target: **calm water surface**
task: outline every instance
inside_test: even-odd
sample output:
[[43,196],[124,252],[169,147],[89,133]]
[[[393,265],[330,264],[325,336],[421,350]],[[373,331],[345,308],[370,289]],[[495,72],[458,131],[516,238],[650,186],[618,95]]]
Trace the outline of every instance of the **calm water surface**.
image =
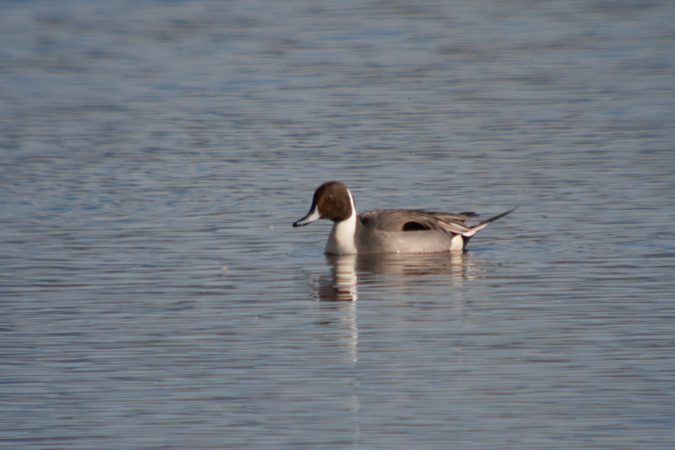
[[[675,127],[674,3],[605,1],[239,2],[92,2],[3,2],[0,9],[0,447],[10,449],[176,449],[180,448],[361,449],[671,449],[675,439]],[[359,209],[403,207],[496,214],[519,203],[519,211],[481,231],[463,257],[440,255],[370,258],[328,258],[322,253],[329,223],[293,230],[290,224],[307,213],[314,188],[327,179],[340,179],[352,188]]]

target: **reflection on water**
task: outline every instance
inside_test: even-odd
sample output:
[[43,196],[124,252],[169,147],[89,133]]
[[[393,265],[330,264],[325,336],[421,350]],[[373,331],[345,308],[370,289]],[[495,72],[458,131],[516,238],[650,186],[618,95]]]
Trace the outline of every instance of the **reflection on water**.
[[[391,296],[414,296],[416,287],[428,290],[430,283],[439,283],[443,285],[451,278],[457,287],[464,280],[476,279],[481,261],[470,253],[458,254],[439,253],[435,254],[406,255],[396,254],[368,255],[324,255],[331,270],[329,275],[319,276],[313,286],[314,296],[322,302],[339,302],[339,324],[349,332],[341,341],[348,352],[352,362],[358,361],[359,330],[357,320],[357,305],[359,285],[378,286],[385,289]],[[442,277],[435,279],[430,279],[432,275]]]
[[458,281],[476,278],[479,274],[480,260],[471,253],[442,253],[402,255],[404,254],[366,255],[357,258],[357,270],[376,274],[384,274],[391,275],[393,279],[398,279],[403,284],[419,282],[424,282],[424,278],[419,278],[428,275],[447,275]]
[[390,286],[400,286],[403,291],[413,288],[416,284],[424,284],[430,282],[424,275],[446,275],[457,282],[474,279],[480,277],[480,260],[470,253],[458,254],[436,253],[434,254],[407,255],[395,254],[369,255],[358,256],[354,255],[326,255],[327,262],[331,268],[331,275],[320,277],[315,290],[315,296],[323,301],[358,301],[358,283],[374,283],[381,282],[382,278],[375,275],[387,275],[386,284]]
[[358,300],[358,294],[357,255],[332,256],[328,255],[327,256],[331,266],[331,275],[322,277],[319,285],[316,290],[316,295],[320,300],[327,301],[350,301],[354,302]]

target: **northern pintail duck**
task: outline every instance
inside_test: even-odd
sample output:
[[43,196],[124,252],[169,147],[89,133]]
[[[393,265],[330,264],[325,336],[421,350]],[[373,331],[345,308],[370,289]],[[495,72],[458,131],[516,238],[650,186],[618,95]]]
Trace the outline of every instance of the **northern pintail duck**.
[[333,227],[325,248],[326,253],[339,255],[358,254],[463,252],[470,238],[489,224],[513,212],[515,208],[471,226],[464,223],[467,219],[478,216],[472,212],[466,212],[455,214],[415,210],[391,209],[368,211],[357,216],[353,194],[343,183],[332,181],[323,184],[315,191],[311,207],[307,215],[293,224],[294,227],[304,226],[320,219],[327,219],[333,221]]

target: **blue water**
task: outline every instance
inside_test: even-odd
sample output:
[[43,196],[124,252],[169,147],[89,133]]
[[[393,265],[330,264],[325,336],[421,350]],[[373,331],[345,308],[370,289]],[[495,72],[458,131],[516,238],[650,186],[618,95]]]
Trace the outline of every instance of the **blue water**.
[[[0,3],[0,447],[10,449],[171,449],[232,448],[271,449],[580,449],[671,449],[675,438],[675,127],[674,2],[583,1],[252,2],[95,2],[68,0]],[[520,204],[520,209],[477,234],[464,257],[441,255],[327,259],[322,250],[331,226],[325,222],[294,230],[290,224],[307,213],[315,187],[334,178],[351,187],[359,210],[394,207],[476,212],[488,217]]]

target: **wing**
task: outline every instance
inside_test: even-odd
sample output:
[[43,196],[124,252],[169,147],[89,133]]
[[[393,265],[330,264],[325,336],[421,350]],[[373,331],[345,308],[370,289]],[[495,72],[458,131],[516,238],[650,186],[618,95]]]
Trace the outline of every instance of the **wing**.
[[391,232],[408,232],[430,230],[436,230],[451,234],[460,234],[466,232],[472,228],[464,224],[467,219],[478,215],[472,212],[465,212],[458,214],[443,213],[420,210],[401,210],[391,209],[389,210],[368,211],[359,215],[359,219],[364,227],[374,229]]

